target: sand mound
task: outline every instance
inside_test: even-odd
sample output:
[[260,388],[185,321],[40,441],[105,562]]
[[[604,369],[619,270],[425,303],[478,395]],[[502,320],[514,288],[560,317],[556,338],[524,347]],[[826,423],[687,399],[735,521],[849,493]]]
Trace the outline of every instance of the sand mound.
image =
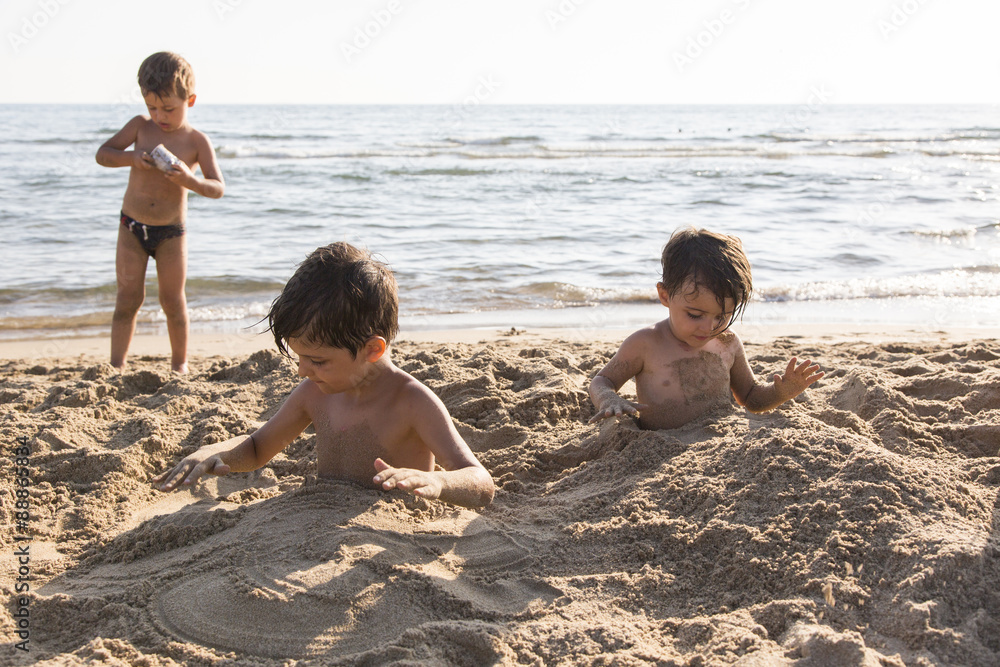
[[[757,416],[729,407],[674,431],[642,432],[627,420],[590,427],[586,381],[614,353],[614,345],[562,342],[539,346],[514,340],[480,345],[401,344],[394,360],[437,392],[500,487],[493,505],[481,513],[316,478],[311,435],[305,434],[262,471],[212,480],[195,491],[164,495],[146,481],[185,453],[243,432],[271,416],[298,379],[290,362],[268,351],[240,359],[197,359],[191,377],[169,375],[162,360],[141,361],[123,376],[97,361],[63,360],[46,365],[6,362],[0,392],[4,443],[31,442],[31,653],[8,648],[0,663],[19,664],[324,664],[996,665],[1000,663],[1000,343],[984,341],[952,346],[919,345],[815,344],[786,340],[747,348],[761,377],[781,368],[792,353],[816,358],[829,372],[817,387],[772,414]],[[16,566],[0,571],[6,628],[14,628]],[[15,549],[15,514],[5,502],[4,552]],[[14,497],[14,458],[2,461],[4,496]]]

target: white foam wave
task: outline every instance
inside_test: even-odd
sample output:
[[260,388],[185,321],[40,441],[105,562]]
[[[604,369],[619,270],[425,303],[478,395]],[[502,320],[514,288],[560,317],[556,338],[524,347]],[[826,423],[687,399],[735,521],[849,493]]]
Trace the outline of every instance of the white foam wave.
[[[387,147],[362,150],[340,149],[306,149],[244,145],[220,145],[216,153],[223,159],[266,159],[289,160],[390,158],[433,158],[447,156],[469,159],[650,159],[749,158],[763,160],[779,160],[802,157],[831,157],[880,158],[913,151],[894,143],[868,144],[825,144],[818,146],[778,143],[710,145],[705,144],[669,145],[639,142],[589,143],[532,143],[516,144],[485,140],[459,143],[403,143],[393,148]],[[988,151],[950,150],[919,150],[928,157],[960,157],[964,159],[984,161],[996,159],[995,154]]]
[[987,297],[1000,296],[1000,267],[976,267],[972,269],[962,269],[926,274],[867,279],[862,278],[845,281],[813,282],[792,285],[764,287],[757,290],[757,297],[765,301],[809,301],[888,298],[924,296],[945,297]]

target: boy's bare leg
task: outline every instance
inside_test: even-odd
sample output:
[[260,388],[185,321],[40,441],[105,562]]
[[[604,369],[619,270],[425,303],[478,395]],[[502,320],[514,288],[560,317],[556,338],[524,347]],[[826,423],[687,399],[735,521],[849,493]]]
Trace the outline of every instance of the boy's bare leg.
[[172,370],[182,373],[187,373],[188,317],[185,292],[187,257],[186,235],[164,240],[156,249],[156,266],[158,281],[159,301],[167,320],[168,333],[172,352]]
[[126,228],[120,225],[116,253],[116,280],[117,288],[116,303],[111,332],[111,365],[120,369],[124,368],[129,346],[135,330],[137,316],[145,296],[145,274],[148,260],[148,256],[132,233]]

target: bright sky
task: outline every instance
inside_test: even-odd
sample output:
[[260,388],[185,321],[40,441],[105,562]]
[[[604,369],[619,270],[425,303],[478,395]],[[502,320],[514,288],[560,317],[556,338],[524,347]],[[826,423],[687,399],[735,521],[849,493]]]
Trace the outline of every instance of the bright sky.
[[1000,4],[994,0],[564,0],[178,0],[154,3],[131,0],[4,0],[0,6],[0,102],[120,103],[136,93],[135,75],[141,61],[153,51],[174,50],[190,61],[197,76],[199,103],[456,103],[474,96],[482,103],[804,103],[818,95],[833,103],[1000,103],[1000,50],[996,49]]

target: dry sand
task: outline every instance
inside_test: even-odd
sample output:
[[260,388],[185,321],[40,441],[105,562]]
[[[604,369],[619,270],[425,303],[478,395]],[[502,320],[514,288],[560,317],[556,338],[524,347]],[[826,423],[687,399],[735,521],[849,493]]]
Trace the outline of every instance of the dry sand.
[[[480,512],[316,479],[312,435],[304,435],[261,471],[212,480],[195,491],[167,495],[152,489],[147,479],[201,445],[246,432],[270,416],[297,381],[293,365],[270,350],[206,354],[195,346],[192,375],[171,375],[164,356],[139,356],[125,375],[103,364],[103,352],[80,355],[65,343],[42,359],[0,345],[8,361],[1,363],[3,532],[4,664],[200,665],[385,664],[472,665],[1000,665],[1000,341],[921,337],[870,340],[745,337],[752,366],[761,378],[781,369],[791,354],[817,359],[829,374],[797,400],[765,416],[728,408],[675,431],[640,432],[629,420],[588,427],[587,381],[612,355],[623,332],[610,332],[596,342],[578,336],[490,335],[485,343],[405,341],[395,345],[394,361],[439,393],[466,439],[498,482],[494,505]],[[30,652],[14,649],[18,547],[30,547]],[[30,485],[30,539],[18,543],[13,491],[19,476]],[[31,445],[25,479],[11,454],[19,437]]]

